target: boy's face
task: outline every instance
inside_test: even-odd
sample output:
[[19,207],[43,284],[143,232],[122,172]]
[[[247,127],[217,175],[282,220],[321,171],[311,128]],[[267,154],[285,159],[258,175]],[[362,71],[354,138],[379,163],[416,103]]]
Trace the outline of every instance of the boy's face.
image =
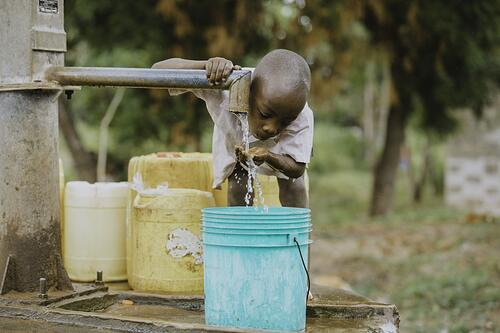
[[250,95],[250,109],[248,115],[249,130],[257,139],[264,140],[275,136],[282,132],[287,126],[294,121],[302,109],[302,107],[298,107],[293,101],[293,99],[288,99],[274,91],[267,91],[257,84],[252,84]]

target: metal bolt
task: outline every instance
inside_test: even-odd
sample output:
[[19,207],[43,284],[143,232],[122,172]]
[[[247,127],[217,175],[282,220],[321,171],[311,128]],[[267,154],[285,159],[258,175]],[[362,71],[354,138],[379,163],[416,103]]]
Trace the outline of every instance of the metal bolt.
[[47,289],[47,282],[45,278],[40,278],[39,283],[39,298],[46,299],[48,298]]
[[97,271],[97,275],[95,283],[96,286],[102,286],[104,285],[103,278],[103,271]]

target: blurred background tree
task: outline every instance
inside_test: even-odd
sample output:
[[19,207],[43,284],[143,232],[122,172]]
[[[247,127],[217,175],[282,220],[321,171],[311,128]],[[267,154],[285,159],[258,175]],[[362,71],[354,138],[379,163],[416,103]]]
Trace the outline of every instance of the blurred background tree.
[[385,214],[391,209],[396,171],[399,163],[401,148],[405,141],[405,132],[408,121],[413,112],[418,112],[420,126],[443,135],[454,129],[456,122],[452,112],[460,108],[471,108],[478,113],[490,102],[498,86],[500,75],[498,48],[500,41],[500,2],[484,0],[470,2],[440,1],[366,1],[362,19],[370,34],[370,42],[383,49],[387,56],[389,63],[391,81],[389,114],[387,121],[387,134],[382,154],[375,168],[371,211],[372,215]]
[[[500,1],[479,0],[460,4],[443,0],[430,3],[422,1],[323,0],[243,1],[179,1],[161,0],[106,2],[75,0],[66,3],[66,27],[69,43],[67,65],[95,66],[150,67],[154,62],[171,57],[206,59],[213,56],[224,56],[243,66],[254,66],[260,57],[273,48],[289,48],[303,55],[311,67],[313,82],[310,102],[316,117],[315,155],[310,168],[313,183],[338,172],[368,172],[374,168],[370,211],[373,216],[391,211],[398,170],[407,165],[414,166],[407,171],[413,199],[419,201],[428,173],[443,174],[430,167],[443,164],[432,160],[444,136],[455,128],[453,110],[470,107],[479,112],[494,93],[499,78],[498,51]],[[127,161],[133,156],[163,150],[210,151],[211,123],[203,103],[189,94],[173,98],[165,91],[129,90],[125,94],[111,125],[107,174],[109,179],[125,179]],[[95,165],[99,124],[115,91],[111,89],[85,89],[76,93],[71,103],[64,102],[61,114],[61,128],[79,178],[95,180]],[[405,141],[407,128],[418,139]]]

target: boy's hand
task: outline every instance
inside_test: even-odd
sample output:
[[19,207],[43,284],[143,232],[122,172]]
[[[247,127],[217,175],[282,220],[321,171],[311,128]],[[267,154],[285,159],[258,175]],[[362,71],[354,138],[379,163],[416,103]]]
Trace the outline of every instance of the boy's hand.
[[236,152],[237,160],[240,162],[245,162],[251,159],[253,159],[254,163],[257,165],[261,165],[262,163],[266,162],[270,154],[268,149],[261,147],[251,147],[247,153],[242,146],[236,146]]
[[235,146],[235,151],[236,157],[238,162],[245,163],[249,159],[249,155],[248,157],[247,153],[243,147],[239,145]]
[[248,153],[252,158],[256,165],[260,165],[265,162],[266,162],[268,158],[270,153],[268,149],[267,148],[259,147],[253,147],[249,149]]
[[238,65],[234,65],[231,61],[221,57],[215,57],[207,60],[205,67],[206,71],[207,79],[211,85],[217,85],[227,80],[233,69],[234,70],[238,70],[242,68]]

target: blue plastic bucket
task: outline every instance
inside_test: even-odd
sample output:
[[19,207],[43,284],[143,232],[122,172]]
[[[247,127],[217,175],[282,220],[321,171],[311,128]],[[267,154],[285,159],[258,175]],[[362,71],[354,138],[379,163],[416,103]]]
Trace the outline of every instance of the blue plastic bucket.
[[202,209],[204,254],[205,312],[205,320],[208,325],[230,327],[283,331],[303,331],[305,327],[307,288],[307,277],[298,248],[307,267],[309,236],[311,230],[310,209],[281,207],[271,208],[266,212],[254,207],[221,207]]

